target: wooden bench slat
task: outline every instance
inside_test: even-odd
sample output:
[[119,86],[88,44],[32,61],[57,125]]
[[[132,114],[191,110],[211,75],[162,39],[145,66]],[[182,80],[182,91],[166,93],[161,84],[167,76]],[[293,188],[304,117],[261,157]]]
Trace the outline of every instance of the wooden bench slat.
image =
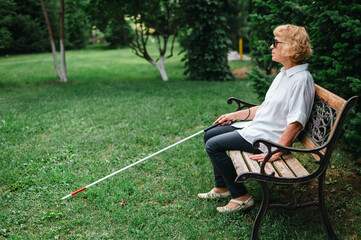
[[[248,165],[252,172],[260,173],[260,164],[256,161],[250,159],[249,156],[253,155],[252,153],[246,152],[242,152],[243,155]],[[274,172],[277,177],[279,176],[277,172],[273,167],[271,163],[266,163],[265,170],[266,173],[268,174],[272,174]]]
[[269,174],[275,173],[275,176],[278,177],[279,177],[279,175],[272,165],[272,163],[268,162],[267,162],[265,166],[265,171],[268,175]]
[[273,164],[276,169],[281,177],[294,178],[295,176],[292,171],[288,168],[287,164],[282,160],[277,160],[273,162]]
[[[241,151],[236,150],[232,150],[228,152],[230,156],[236,171],[238,175],[244,172],[250,172],[250,170],[251,169],[252,172],[260,172],[260,165],[259,163],[255,161],[250,159],[249,156],[253,153],[243,152],[243,157]],[[271,163],[266,163],[265,170],[266,173],[269,174],[275,173],[275,176],[279,177],[278,173],[277,172],[273,167]],[[249,169],[248,168],[247,163],[248,165],[248,161],[249,161],[250,169]]]
[[232,160],[234,166],[237,173],[237,175],[239,175],[244,172],[249,172],[249,170],[244,160],[240,151],[229,151],[229,154]]
[[243,155],[246,162],[248,166],[252,173],[253,172],[260,173],[260,167],[257,161],[252,160],[248,157],[252,155],[252,153],[246,152],[242,152]]
[[291,154],[285,154],[281,156],[282,158],[286,163],[291,170],[297,177],[301,177],[304,176],[309,175],[309,173],[295,157]]
[[320,99],[321,99],[339,112],[341,111],[346,102],[346,100],[333,93],[322,87],[316,84],[315,85],[315,96]]

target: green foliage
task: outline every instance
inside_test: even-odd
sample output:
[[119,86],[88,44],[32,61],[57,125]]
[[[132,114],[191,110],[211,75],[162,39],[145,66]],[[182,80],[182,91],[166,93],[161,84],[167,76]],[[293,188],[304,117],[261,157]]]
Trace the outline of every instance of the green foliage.
[[[250,1],[239,0],[238,2],[240,11],[239,12],[237,17],[235,18],[237,19],[239,28],[237,29],[231,30],[237,32],[238,38],[242,38],[243,40],[243,52],[249,53],[250,51],[250,26],[248,20],[249,20],[250,6]],[[233,39],[231,37],[233,46],[237,44],[237,48],[233,49],[239,51],[239,39]],[[233,41],[237,41],[235,42],[233,42]]]
[[[310,66],[310,70],[316,83],[322,86],[346,99],[354,95],[361,96],[361,78],[359,68],[361,64],[361,23],[359,17],[361,13],[361,4],[357,1],[341,1],[333,0],[325,2],[323,1],[269,1],[254,0],[250,17],[250,21],[252,32],[252,54],[260,69],[269,75],[273,69],[279,67],[274,63],[272,63],[270,54],[269,45],[265,44],[273,39],[272,31],[276,26],[287,23],[304,26],[309,34],[313,48],[313,54],[309,60]],[[356,156],[360,156],[361,150],[357,145],[361,140],[361,119],[358,117],[361,109],[361,105],[358,103],[356,112],[349,120],[346,129],[346,133],[343,137],[343,142],[347,144],[347,149]],[[259,74],[254,74],[249,76],[254,83],[259,95],[263,95],[264,90],[268,88],[268,84],[264,84],[263,88],[261,87],[263,83],[272,79],[268,77],[261,79]]]
[[[342,1],[331,1],[327,4],[321,4],[317,2],[308,10],[319,9],[318,17],[313,19],[309,26],[314,30],[310,33],[314,50],[314,55],[311,62],[312,72],[317,83],[334,92],[346,99],[354,95],[361,97],[361,73],[359,69],[361,65],[361,23],[360,19],[361,11],[361,5],[359,1],[349,1],[348,5]],[[350,151],[359,158],[361,151],[359,147],[359,142],[361,142],[361,120],[360,116],[361,112],[361,106],[359,103],[356,108],[356,113],[349,119],[343,140],[347,147],[347,150]]]
[[273,75],[268,75],[258,67],[251,68],[252,71],[248,73],[249,72],[246,72],[247,78],[248,79],[252,81],[252,84],[254,88],[255,92],[257,92],[259,101],[260,100],[263,101],[267,91],[271,84],[274,77]]
[[1,15],[0,22],[0,50],[6,48],[10,47],[13,41],[12,33],[11,33],[10,29],[12,24],[12,20],[16,14],[15,10],[16,6],[13,0],[4,0],[0,2],[0,17]]
[[176,35],[178,30],[177,19],[177,1],[170,0],[166,1],[159,0],[137,1],[113,1],[91,0],[89,5],[87,7],[87,11],[99,29],[106,33],[106,39],[112,46],[117,47],[127,45],[131,45],[132,42],[136,40],[139,34],[136,29],[135,33],[130,26],[130,24],[142,26],[145,37],[150,35],[159,36],[164,36],[167,40],[170,35]]
[[[122,26],[116,29],[115,33],[125,33],[125,37],[117,38],[127,40],[129,46],[137,56],[143,58],[158,69],[164,82],[168,80],[168,78],[163,61],[173,56],[174,43],[179,28],[178,23],[179,7],[178,0],[165,0],[129,1],[125,0],[121,1],[109,1],[91,0],[88,8],[91,15],[101,23],[99,27],[104,29],[110,22],[114,28],[119,22]],[[156,58],[150,54],[147,48],[148,41],[156,41],[159,55]],[[130,29],[126,20],[131,22],[134,34],[130,35]]]
[[89,4],[86,7],[86,11],[92,20],[93,24],[103,32],[105,33],[105,38],[108,43],[110,43],[110,48],[118,48],[122,46],[128,45],[134,38],[134,34],[128,23],[124,20],[126,12],[123,2],[117,1],[111,1],[91,0]]
[[20,53],[24,53],[40,51],[45,51],[49,46],[49,41],[47,37],[46,26],[41,24],[43,19],[40,2],[36,0],[30,0],[25,2],[13,0],[5,0],[0,2],[0,36],[2,48],[0,50],[2,54],[11,52]]
[[184,58],[186,70],[185,72],[190,80],[221,81],[232,80],[234,78],[227,64],[227,54],[231,42],[227,35],[227,28],[228,14],[232,6],[231,1],[225,1],[209,0],[205,1],[201,0],[181,0],[181,7],[184,13],[185,24],[187,29],[187,41],[185,41],[185,51],[186,53]]
[[122,46],[126,46],[130,44],[133,41],[134,37],[134,33],[129,23],[123,19],[118,19],[116,23],[114,23],[114,20],[109,21],[105,32],[105,39],[109,44],[110,42],[110,48],[119,48]]
[[[39,0],[20,1],[16,0],[1,0],[0,5],[0,54],[41,52],[50,51],[49,37],[40,2]],[[83,11],[79,7],[78,1],[72,0],[68,0],[65,4],[65,20],[66,24],[65,31],[65,44],[67,49],[72,49],[83,48],[87,42],[89,34],[89,25]],[[45,2],[52,29],[53,35],[57,45],[59,40],[59,0],[49,0]]]
[[241,36],[242,32],[242,28],[245,24],[246,22],[242,15],[247,9],[246,10],[247,1],[237,0],[228,0],[228,5],[230,6],[228,9],[227,18],[227,22],[226,35],[230,40],[231,41],[230,48],[236,51],[240,50],[239,49],[239,39]]
[[69,0],[65,2],[65,38],[66,49],[79,49],[83,48],[87,45],[90,34],[90,23],[86,14],[83,10],[85,3],[82,3],[82,1],[74,0]]

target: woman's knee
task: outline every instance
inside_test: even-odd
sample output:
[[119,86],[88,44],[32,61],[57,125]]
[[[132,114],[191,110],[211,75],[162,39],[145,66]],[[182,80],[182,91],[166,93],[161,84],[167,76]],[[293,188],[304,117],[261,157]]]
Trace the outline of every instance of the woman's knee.
[[209,133],[207,132],[205,132],[203,136],[203,140],[205,144],[211,137]]
[[227,125],[225,126],[218,126],[209,130],[204,133],[203,138],[205,143],[210,139],[214,137],[225,133],[230,132],[234,130],[231,126]]
[[208,131],[204,133],[203,138],[205,144],[210,138],[211,138],[215,135],[213,134],[209,131]]
[[214,138],[211,138],[205,142],[205,148],[206,152],[210,155],[212,155],[218,152],[219,152],[218,147],[219,146],[217,142],[217,138],[213,137]]

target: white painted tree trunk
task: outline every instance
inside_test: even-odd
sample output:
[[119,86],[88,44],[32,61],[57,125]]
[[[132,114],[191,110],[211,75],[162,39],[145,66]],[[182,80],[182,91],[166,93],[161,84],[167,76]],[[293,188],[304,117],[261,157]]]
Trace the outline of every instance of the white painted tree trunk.
[[60,81],[62,82],[66,82],[68,81],[67,77],[67,73],[65,57],[65,53],[64,36],[64,0],[60,0],[60,44],[61,62],[61,77]]
[[62,38],[60,41],[61,63],[61,68],[62,72],[61,76],[62,74],[61,82],[66,82],[68,81],[67,77],[67,73],[65,57],[65,51],[64,42]]
[[161,76],[163,81],[168,81],[168,77],[165,69],[164,63],[165,57],[163,56],[162,55],[159,59],[159,63],[155,62],[157,61],[151,60],[150,63],[152,64],[157,68],[160,73]]
[[55,43],[54,42],[51,28],[47,13],[47,12],[44,1],[42,0],[40,0],[41,3],[44,16],[47,26],[49,37],[50,42],[52,51],[54,66],[55,70],[60,81],[61,80],[61,76],[60,71],[58,65],[56,51]]
[[54,41],[52,39],[51,43],[52,53],[53,57],[54,67],[56,71],[57,75],[60,81],[61,79],[61,75],[58,64],[57,60],[56,49]]

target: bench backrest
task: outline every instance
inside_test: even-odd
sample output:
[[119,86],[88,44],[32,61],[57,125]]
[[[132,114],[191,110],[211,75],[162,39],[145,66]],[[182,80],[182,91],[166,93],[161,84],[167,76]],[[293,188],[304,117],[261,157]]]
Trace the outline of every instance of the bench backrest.
[[[326,154],[326,152],[332,151],[337,140],[341,132],[343,125],[350,110],[356,103],[357,97],[350,98],[348,101],[325,89],[315,84],[315,99],[311,115],[305,128],[298,136],[299,139],[305,148],[310,149],[319,147],[328,144],[326,148],[321,151],[322,154]],[[320,160],[319,156],[314,154],[315,160]]]

